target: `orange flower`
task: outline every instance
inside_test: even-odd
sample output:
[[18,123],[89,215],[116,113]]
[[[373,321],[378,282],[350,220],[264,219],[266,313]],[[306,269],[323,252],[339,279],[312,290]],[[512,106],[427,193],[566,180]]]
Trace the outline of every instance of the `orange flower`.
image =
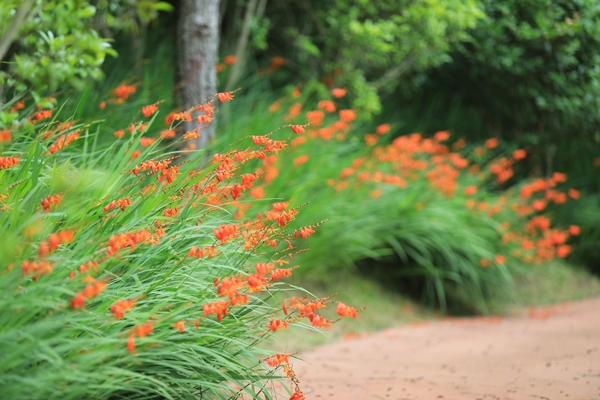
[[271,112],[275,112],[279,110],[281,105],[279,101],[276,101],[269,106],[268,110]]
[[336,310],[337,314],[341,316],[342,317],[347,317],[356,318],[357,314],[357,310],[339,301]]
[[76,296],[72,299],[71,300],[71,308],[73,309],[82,308],[85,304],[85,300],[82,292],[77,292]]
[[16,157],[9,156],[5,157],[0,157],[0,170],[7,169],[15,165],[19,164],[19,159]]
[[579,199],[580,197],[580,192],[577,190],[572,188],[568,190],[568,195],[573,199]]
[[465,195],[469,196],[475,194],[477,191],[477,186],[471,185],[473,186],[467,186],[464,190]]
[[448,131],[440,131],[438,132],[436,132],[434,136],[434,139],[439,142],[448,140],[450,136]]
[[518,149],[513,152],[513,158],[516,160],[521,160],[525,158],[526,158],[527,153],[526,152],[524,149]]
[[133,335],[128,337],[127,350],[131,353],[133,353],[135,350],[135,343]]
[[266,359],[267,362],[269,366],[274,367],[275,367],[280,364],[285,363],[289,363],[289,355],[287,354],[275,354],[275,355]]
[[264,190],[262,187],[257,187],[252,189],[251,189],[249,193],[253,198],[258,199],[262,199],[265,197]]
[[294,393],[292,395],[289,400],[305,400],[305,398],[300,390],[296,388]]
[[179,330],[180,333],[183,333],[185,329],[185,322],[186,321],[182,320],[177,322],[172,326],[176,329]]
[[296,157],[293,161],[293,165],[296,166],[297,166],[301,165],[305,163],[309,160],[309,156],[307,155],[303,155]]
[[286,64],[286,59],[282,57],[279,57],[275,56],[277,57],[272,57],[270,60],[270,65],[275,68],[281,67],[282,66]]
[[271,281],[275,281],[285,277],[288,277],[292,275],[292,273],[291,269],[276,269],[271,272],[271,278],[270,276]]
[[313,315],[309,315],[309,318],[311,322],[312,326],[319,327],[327,327],[331,326],[331,322],[329,321],[325,318],[319,315],[311,314]]
[[575,236],[579,235],[580,233],[580,227],[576,225],[572,225],[569,227],[569,231],[570,235]]
[[571,246],[567,245],[560,245],[562,246],[558,246],[556,250],[559,258],[564,258],[568,256],[568,255],[571,251]]
[[534,202],[533,200],[532,206],[534,209],[535,210],[539,212],[545,209],[547,202],[544,200],[535,200]]
[[169,129],[161,131],[160,136],[161,138],[166,139],[171,139],[175,137],[176,136],[176,132],[173,130],[167,130]]
[[347,92],[345,89],[339,88],[334,88],[332,91],[333,96],[336,98],[340,98],[345,96]]
[[341,110],[339,111],[340,119],[341,121],[346,122],[351,122],[355,120],[356,118],[356,114],[354,110],[350,109],[344,109],[346,110]]
[[228,314],[229,303],[224,300],[222,301],[214,302],[203,305],[203,312],[205,316],[209,316],[211,314],[216,314],[216,320],[221,322],[223,315],[227,316]]
[[268,330],[272,332],[277,332],[278,330],[287,329],[288,327],[288,323],[287,321],[283,321],[280,319],[271,319],[269,324],[269,328]]
[[329,100],[323,100],[318,103],[318,107],[324,110],[329,113],[332,113],[336,111],[336,107],[334,102]]
[[238,229],[238,225],[233,224],[231,225],[221,225],[217,228],[213,228],[213,231],[217,239],[220,240],[220,244],[222,245],[226,243],[230,240],[238,237],[239,233]]
[[115,88],[112,92],[112,94],[122,100],[126,100],[130,95],[136,92],[136,87],[131,85],[122,84]]
[[153,332],[153,326],[152,322],[149,321],[141,325],[139,325],[134,328],[132,333],[137,336],[141,338],[145,337]]
[[[41,200],[41,204],[44,211],[45,212],[49,212],[50,210],[50,206],[53,205],[59,205],[63,198],[63,195],[59,194],[55,194],[57,195],[51,195],[46,198]],[[2,169],[1,166],[1,162],[0,165],[0,169]]]
[[496,264],[504,264],[505,262],[505,257],[502,255],[497,255],[496,254],[495,259]]
[[491,139],[486,140],[485,145],[488,149],[492,149],[498,146],[498,139],[494,138],[489,138]]
[[314,110],[306,113],[306,116],[310,123],[316,126],[317,126],[321,125],[325,116],[325,115],[322,111],[318,110]]
[[227,65],[231,65],[235,63],[236,63],[237,59],[238,58],[234,55],[228,55],[223,59],[223,63]]
[[0,130],[0,143],[4,141],[10,141],[11,139],[11,133],[7,130]]
[[153,138],[141,137],[140,140],[140,145],[143,147],[147,147],[154,143],[157,140]]
[[389,132],[391,128],[391,125],[388,123],[384,124],[382,124],[378,126],[377,125],[376,132],[379,135],[383,135]]
[[179,211],[179,208],[168,208],[163,211],[163,215],[168,218],[174,217],[178,215]]
[[157,110],[158,112],[158,108],[156,104],[153,104],[151,105],[144,106],[142,109],[142,112],[145,117],[148,117],[155,113]]
[[129,310],[135,306],[134,301],[130,300],[117,300],[110,308],[111,313],[115,316],[116,319],[122,319],[124,315],[125,312]]
[[568,179],[567,178],[566,174],[558,172],[555,172],[552,177],[552,179],[556,182],[564,182]]
[[302,125],[290,125],[290,126],[292,130],[295,134],[300,134],[304,132],[305,131],[305,127]]
[[217,97],[220,102],[224,102],[228,101],[233,100],[233,97],[232,92],[223,92],[221,93],[217,93]]

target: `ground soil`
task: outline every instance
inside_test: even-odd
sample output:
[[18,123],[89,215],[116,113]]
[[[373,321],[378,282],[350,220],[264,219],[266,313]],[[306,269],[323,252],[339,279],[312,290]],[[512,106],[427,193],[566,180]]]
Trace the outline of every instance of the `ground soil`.
[[600,297],[558,306],[523,310],[510,317],[450,319],[395,328],[364,336],[348,336],[346,340],[316,348],[298,355],[302,360],[294,360],[293,365],[306,399],[333,399],[356,400],[381,399],[512,399],[600,399]]

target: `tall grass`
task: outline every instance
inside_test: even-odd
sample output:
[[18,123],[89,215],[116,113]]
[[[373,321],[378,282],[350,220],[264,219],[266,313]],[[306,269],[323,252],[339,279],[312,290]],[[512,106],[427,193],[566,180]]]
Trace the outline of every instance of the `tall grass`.
[[[13,109],[13,123],[2,130],[0,165],[0,226],[3,233],[0,248],[0,397],[14,399],[63,398],[212,398],[273,397],[276,392],[271,382],[292,377],[292,398],[303,399],[287,355],[259,349],[256,345],[290,324],[324,328],[333,322],[320,313],[332,299],[291,298],[274,304],[274,294],[286,288],[281,280],[292,275],[296,258],[289,248],[296,239],[286,226],[298,211],[280,204],[261,202],[252,218],[234,219],[234,202],[253,186],[253,174],[242,175],[241,166],[264,153],[263,149],[248,150],[241,159],[233,149],[204,166],[190,146],[180,150],[197,132],[191,132],[170,144],[151,128],[157,121],[161,103],[146,107],[125,126],[114,126],[70,118],[59,120],[61,115],[74,115],[63,109],[36,109],[27,101]],[[211,103],[171,116],[172,124],[197,113],[210,114]],[[112,94],[105,111],[126,103],[124,86]],[[337,311],[340,316],[355,316],[357,311],[338,302]],[[264,219],[264,212],[270,212],[273,219]]]
[[258,123],[272,127],[273,131],[259,140],[278,142],[282,133],[267,121],[285,118],[298,133],[294,139],[283,142],[281,152],[259,162],[261,178],[257,183],[260,190],[253,193],[256,197],[285,197],[299,206],[307,193],[315,200],[307,205],[293,226],[297,229],[314,221],[328,220],[314,232],[309,252],[300,254],[304,265],[303,274],[326,277],[329,271],[344,269],[355,274],[358,260],[377,259],[396,253],[398,264],[386,272],[384,280],[401,276],[422,277],[424,296],[436,301],[445,309],[448,291],[458,295],[467,303],[485,312],[489,289],[503,287],[510,293],[513,287],[512,275],[532,263],[543,263],[558,257],[566,257],[572,249],[566,242],[579,233],[578,227],[560,226],[553,228],[545,215],[545,208],[557,207],[578,197],[578,191],[568,190],[563,173],[544,179],[525,181],[506,189],[506,184],[514,175],[514,168],[528,154],[490,138],[480,145],[469,143],[442,131],[430,138],[416,133],[390,139],[398,127],[382,124],[376,127],[354,126],[356,116],[352,110],[344,109],[344,98],[319,98],[311,85],[306,85],[301,92],[297,89],[268,106],[262,100],[254,104],[254,119],[233,119],[222,127],[222,140],[231,142]]

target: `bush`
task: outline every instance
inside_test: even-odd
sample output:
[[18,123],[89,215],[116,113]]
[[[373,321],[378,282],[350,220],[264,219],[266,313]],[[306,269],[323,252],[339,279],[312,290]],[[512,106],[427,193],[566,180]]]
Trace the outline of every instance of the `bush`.
[[[363,118],[379,112],[381,107],[379,96],[413,80],[416,74],[428,68],[450,61],[448,54],[454,44],[465,38],[467,30],[473,27],[483,15],[476,1],[437,0],[360,2],[343,0],[314,1],[303,0],[295,2],[271,2],[266,5],[265,17],[254,25],[256,36],[265,37],[269,52],[280,61],[282,56],[287,59],[286,69],[294,75],[281,74],[286,77],[280,81],[287,83],[291,80],[296,84],[298,76],[301,80],[320,79],[328,86],[335,84],[350,88],[354,106]],[[235,18],[240,12],[239,5],[230,4],[224,15],[228,32],[236,27]],[[278,65],[273,58],[266,71],[275,69]]]
[[[333,96],[314,103],[307,99],[315,98],[312,87],[308,84],[301,95],[298,90],[289,98],[282,98],[270,106],[275,121],[283,115],[297,135],[293,140],[279,140],[282,131],[275,130],[269,135],[254,138],[254,142],[283,149],[260,162],[261,176],[251,194],[258,198],[284,197],[299,206],[308,192],[318,201],[307,205],[293,225],[299,235],[310,234],[306,227],[312,221],[328,220],[313,236],[309,252],[300,254],[304,268],[299,272],[324,277],[334,269],[351,267],[350,271],[356,271],[355,264],[364,259],[381,259],[395,253],[399,261],[383,274],[387,282],[397,277],[422,277],[422,291],[445,308],[448,292],[458,293],[466,303],[484,311],[489,289],[501,287],[511,293],[513,272],[525,268],[528,263],[544,263],[556,257],[566,257],[572,250],[567,240],[578,233],[568,231],[567,226],[552,228],[545,208],[553,204],[560,205],[577,197],[579,192],[564,187],[565,174],[557,174],[550,178],[530,181],[508,190],[501,188],[513,175],[513,167],[528,154],[523,150],[516,150],[489,138],[482,147],[469,144],[464,139],[451,139],[450,134],[442,131],[429,138],[416,134],[401,136],[389,141],[395,127],[385,124],[379,125],[365,135],[356,135],[356,111],[342,108],[346,99]],[[230,122],[224,129],[239,135],[249,121],[243,119]],[[260,120],[265,125],[269,119],[262,112]],[[340,96],[345,91],[338,89],[332,92]],[[244,204],[239,204],[240,212],[247,209]]]
[[[0,225],[4,234],[0,249],[0,327],[0,386],[3,397],[14,399],[59,398],[236,398],[244,394],[274,396],[270,381],[292,377],[293,399],[303,399],[287,355],[260,350],[257,345],[275,332],[308,319],[309,326],[324,327],[332,322],[316,312],[331,303],[329,299],[294,298],[272,305],[273,294],[286,288],[279,280],[292,274],[294,255],[287,249],[295,239],[286,227],[298,210],[279,204],[268,205],[277,218],[267,221],[261,212],[244,221],[233,219],[232,203],[253,186],[254,175],[241,175],[240,167],[250,159],[264,156],[264,150],[230,151],[203,168],[195,157],[184,159],[179,142],[165,146],[160,137],[147,138],[147,130],[157,117],[158,104],[142,108],[143,117],[116,135],[98,124],[56,119],[56,109],[41,109],[27,113],[31,105],[20,103],[12,113],[14,124],[1,131],[0,182]],[[172,122],[193,117],[200,111],[210,117],[214,104],[209,102],[189,111],[171,114]],[[339,303],[336,309],[340,315],[356,317],[356,310]],[[199,132],[188,132],[182,140],[192,139]],[[206,118],[198,130],[209,123]]]

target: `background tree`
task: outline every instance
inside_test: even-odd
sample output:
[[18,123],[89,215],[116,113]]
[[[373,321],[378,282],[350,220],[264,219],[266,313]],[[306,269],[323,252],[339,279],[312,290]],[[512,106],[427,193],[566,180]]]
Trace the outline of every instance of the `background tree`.
[[[217,92],[216,66],[218,59],[219,31],[219,0],[182,0],[179,9],[179,19],[177,37],[177,53],[178,79],[181,103],[183,109],[188,109],[202,103]],[[203,130],[196,143],[197,148],[204,148],[209,140],[214,136],[214,129],[212,125]],[[197,128],[197,123],[193,121],[184,125],[184,129],[188,131]]]
[[[448,54],[454,44],[466,38],[468,29],[473,28],[483,15],[476,0],[461,1],[453,0],[385,0],[376,2],[339,0],[302,0],[293,2],[271,2],[266,5],[265,17],[255,30],[259,37],[263,30],[259,27],[270,27],[267,39],[270,54],[285,57],[294,77],[306,80],[313,78],[322,79],[325,83],[348,87],[354,93],[361,93],[354,98],[353,105],[364,116],[381,110],[380,95],[392,91],[401,84],[413,82],[417,72],[451,61]],[[230,16],[235,16],[234,9],[229,9]]]
[[153,0],[102,0],[98,1],[82,0],[26,0],[22,1],[8,0],[0,3],[0,18],[7,23],[0,25],[0,105],[3,97],[12,98],[14,94],[29,90],[38,102],[41,93],[52,93],[58,89],[65,90],[72,88],[82,89],[93,80],[98,80],[103,77],[102,65],[107,55],[117,56],[106,36],[113,36],[120,31],[139,32],[139,26],[146,24],[157,17],[160,10],[167,11],[172,7],[167,3]]

